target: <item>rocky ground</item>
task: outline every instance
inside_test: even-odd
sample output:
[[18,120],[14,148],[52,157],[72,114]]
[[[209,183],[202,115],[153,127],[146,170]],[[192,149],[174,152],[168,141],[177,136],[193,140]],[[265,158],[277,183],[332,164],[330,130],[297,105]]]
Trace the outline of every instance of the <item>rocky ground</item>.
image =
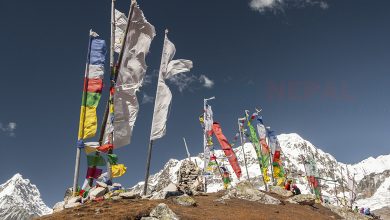
[[[341,217],[330,210],[319,204],[309,205],[292,204],[284,201],[285,197],[270,193],[273,198],[280,201],[280,205],[272,204],[264,204],[255,197],[252,202],[245,198],[236,198],[231,195],[243,195],[236,192],[228,191],[230,192],[221,191],[221,192],[191,197],[197,202],[192,205],[190,200],[186,206],[177,202],[177,197],[173,197],[163,200],[135,199],[107,200],[96,202],[91,201],[81,206],[66,209],[57,213],[39,218],[43,220],[58,219],[140,219],[144,216],[144,219],[165,219],[163,217],[151,218],[147,218],[155,207],[162,203],[166,204],[176,215],[179,219],[243,219],[279,219],[283,220],[290,219],[292,220],[297,219],[342,219]],[[176,219],[172,216],[166,219]],[[266,201],[270,200],[267,196]],[[274,204],[274,201],[269,202]]]

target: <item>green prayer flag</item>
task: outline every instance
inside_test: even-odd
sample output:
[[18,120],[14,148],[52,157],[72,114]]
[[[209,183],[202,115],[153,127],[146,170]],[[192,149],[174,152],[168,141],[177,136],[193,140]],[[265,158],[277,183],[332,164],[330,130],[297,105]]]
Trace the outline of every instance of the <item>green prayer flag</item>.
[[110,164],[112,165],[116,165],[118,161],[118,158],[116,154],[107,154],[107,158]]
[[105,166],[106,164],[106,162],[104,158],[100,155],[87,155],[88,166],[92,167],[95,166]]

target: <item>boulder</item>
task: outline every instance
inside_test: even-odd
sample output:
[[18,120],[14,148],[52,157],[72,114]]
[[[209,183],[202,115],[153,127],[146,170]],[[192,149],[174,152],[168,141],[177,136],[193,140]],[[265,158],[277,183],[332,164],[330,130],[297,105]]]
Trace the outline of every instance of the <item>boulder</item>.
[[68,204],[69,204],[81,202],[82,197],[80,196],[75,196],[77,197],[73,197],[69,198],[67,202],[65,203]]
[[310,194],[299,194],[301,195],[296,195],[286,200],[288,202],[296,204],[305,205],[309,205],[311,206],[315,204],[316,197],[314,195]]
[[158,220],[158,218],[152,217],[142,217],[141,220]]
[[123,192],[119,194],[119,198],[120,197],[123,199],[138,199],[142,197],[137,193],[133,192]]
[[63,210],[64,210],[65,202],[63,201],[59,202],[57,202],[53,207],[53,213],[59,212]]
[[269,186],[270,192],[271,192],[284,197],[289,197],[293,196],[293,193],[290,191],[286,190],[283,188],[279,186]]
[[95,198],[104,196],[104,195],[106,192],[106,188],[100,187],[95,187],[97,188],[92,188],[89,193],[89,195],[91,199],[95,199]]
[[67,204],[63,207],[66,209],[76,207],[82,205],[80,202],[78,202],[74,203]]
[[154,200],[159,199],[167,199],[169,197],[175,196],[179,196],[183,194],[183,193],[178,191],[176,185],[172,183],[170,183],[170,184],[160,191],[154,194],[153,195],[150,199]]
[[191,197],[186,194],[179,196],[174,198],[173,201],[175,203],[182,206],[196,206],[197,204],[194,198]]
[[279,200],[264,193],[257,189],[250,183],[246,181],[247,182],[243,182],[239,183],[235,188],[228,189],[226,193],[221,199],[237,198],[246,200],[259,202],[265,204],[277,204],[275,205],[281,204],[280,200]]
[[159,203],[150,213],[150,217],[154,217],[160,220],[177,220],[180,218],[165,204],[163,203]]
[[67,188],[64,195],[64,200],[65,202],[73,196],[73,188],[71,187],[69,188]]

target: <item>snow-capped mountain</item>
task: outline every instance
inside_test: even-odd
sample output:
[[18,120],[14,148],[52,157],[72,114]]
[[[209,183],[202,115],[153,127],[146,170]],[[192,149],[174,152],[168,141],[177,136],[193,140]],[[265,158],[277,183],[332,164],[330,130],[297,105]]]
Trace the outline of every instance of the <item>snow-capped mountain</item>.
[[[390,207],[390,155],[382,156],[375,158],[371,157],[356,164],[346,164],[338,162],[333,156],[323,151],[301,137],[297,133],[277,135],[282,149],[282,158],[284,162],[284,166],[288,172],[288,177],[293,179],[303,193],[309,193],[310,191],[305,174],[305,169],[301,157],[301,155],[314,157],[320,178],[320,183],[323,197],[335,204],[348,204],[352,195],[352,190],[357,194],[354,205],[369,207],[373,210],[377,210],[386,207]],[[259,177],[260,171],[255,151],[251,143],[247,143],[242,147],[240,146],[234,149],[242,170],[242,175],[241,180],[249,179],[248,178],[244,162],[244,154],[247,161],[248,172],[250,180],[256,182],[261,182]],[[156,192],[162,189],[171,182],[177,183],[177,174],[183,160],[170,159],[165,165],[163,169],[150,177],[149,191]],[[221,165],[224,165],[229,171],[233,180],[232,185],[236,184],[240,181],[234,174],[222,150],[216,150],[215,153]],[[221,179],[218,175],[209,177],[207,184],[207,192],[215,192],[223,188]],[[203,168],[203,155],[199,153],[199,157],[190,157],[201,168]],[[140,182],[131,189],[141,192],[145,182]]]
[[19,174],[15,174],[12,178],[0,186],[0,219],[5,220],[23,220],[52,213],[52,209],[46,206],[40,197],[40,193],[35,185],[30,183],[29,179],[25,179]]

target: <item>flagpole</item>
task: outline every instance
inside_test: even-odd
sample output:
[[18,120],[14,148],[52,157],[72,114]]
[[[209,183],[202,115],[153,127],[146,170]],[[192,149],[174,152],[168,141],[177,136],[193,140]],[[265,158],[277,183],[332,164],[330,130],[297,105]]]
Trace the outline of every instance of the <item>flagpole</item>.
[[250,178],[248,170],[246,157],[245,152],[243,140],[242,130],[240,125],[240,121],[238,118],[238,124],[239,130],[240,140],[243,154],[245,167],[246,168],[247,178],[250,183]]
[[[145,179],[144,184],[143,195],[146,195],[147,193],[147,189],[149,176],[150,170],[150,165],[152,153],[153,144],[152,135],[153,123],[154,117],[154,113],[153,111],[152,123],[150,135],[150,141],[148,146],[148,150],[146,166]],[[162,55],[161,56],[160,69],[159,73],[160,71],[158,82],[160,79],[160,77],[162,77],[161,73],[161,69],[163,65],[164,59],[163,61],[164,54],[164,50],[166,45],[166,41],[168,32],[168,29],[166,29],[165,32],[163,47]],[[157,81],[156,97],[157,97],[158,87],[158,83]],[[157,98],[155,99],[154,108],[156,107],[157,99]]]
[[[124,32],[124,37],[120,53],[118,59],[116,68],[114,64],[115,63],[114,56],[115,34],[115,1],[117,0],[112,0],[111,9],[111,36],[110,59],[110,68],[111,72],[110,83],[110,88],[115,88],[115,83],[117,79],[120,65],[123,58],[123,52],[127,38],[127,34],[130,27],[131,20],[136,3],[136,0],[131,0],[131,4],[128,16],[128,19],[125,34]],[[109,113],[110,105],[110,100],[114,100],[111,93],[108,101],[107,101],[103,118],[100,131],[99,144],[102,145],[106,128]],[[110,180],[112,179],[111,168],[111,164],[107,163],[107,173]],[[113,145],[113,138],[114,134],[112,132],[110,140]],[[112,154],[113,152],[113,148],[107,153]],[[90,186],[92,183],[91,178],[90,180]],[[96,155],[99,155],[99,152],[96,152]]]
[[[89,61],[90,57],[91,43],[92,39],[91,34],[92,34],[92,30],[90,30],[89,33],[89,39],[87,57],[84,80],[83,89],[83,96],[82,101],[83,99],[82,105],[84,108],[82,113],[83,117],[82,126],[78,129],[81,129],[81,136],[79,141],[83,142],[84,132],[84,124],[85,120],[86,108],[87,91],[84,91],[86,87],[88,84]],[[79,175],[80,156],[81,150],[79,146],[77,146],[74,175],[73,186],[73,196],[76,196],[77,186]]]

